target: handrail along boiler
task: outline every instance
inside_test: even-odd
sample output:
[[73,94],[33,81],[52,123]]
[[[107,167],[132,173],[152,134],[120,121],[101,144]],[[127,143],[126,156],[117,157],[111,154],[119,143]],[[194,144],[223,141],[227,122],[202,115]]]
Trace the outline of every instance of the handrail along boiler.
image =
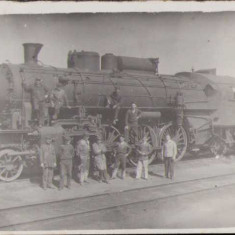
[[[213,153],[224,152],[234,144],[227,141],[228,132],[233,137],[235,123],[231,117],[235,110],[234,99],[235,84],[231,77],[217,77],[214,70],[203,70],[195,72],[184,72],[173,75],[164,75],[156,73],[156,58],[140,58],[117,56],[110,54],[105,54],[101,58],[97,52],[75,51],[68,53],[68,68],[59,68],[42,64],[37,58],[43,44],[31,43],[24,43],[24,50],[25,63],[21,64],[4,63],[0,67],[1,90],[0,95],[1,120],[0,141],[0,179],[6,181],[12,181],[20,176],[24,165],[36,161],[41,144],[48,135],[54,138],[56,150],[61,142],[64,133],[69,134],[75,143],[86,129],[92,137],[101,133],[110,152],[118,137],[124,132],[125,120],[125,114],[133,101],[142,112],[139,122],[138,141],[146,134],[149,142],[153,147],[154,151],[149,158],[149,164],[153,161],[160,151],[168,132],[176,142],[178,149],[177,160],[181,159],[187,150],[192,151],[203,148],[210,148]],[[63,83],[71,108],[62,107],[58,120],[49,126],[46,117],[44,126],[40,127],[34,125],[31,119],[32,108],[29,94],[22,88],[22,81],[32,85],[36,77],[41,78],[44,84],[51,89],[55,88],[58,80]],[[111,125],[113,116],[111,109],[106,108],[106,97],[112,93],[113,89],[117,84],[120,88],[122,99],[119,121],[115,126]],[[134,147],[129,161],[134,165],[137,163]],[[129,142],[133,147],[136,141],[133,133],[129,133]]]

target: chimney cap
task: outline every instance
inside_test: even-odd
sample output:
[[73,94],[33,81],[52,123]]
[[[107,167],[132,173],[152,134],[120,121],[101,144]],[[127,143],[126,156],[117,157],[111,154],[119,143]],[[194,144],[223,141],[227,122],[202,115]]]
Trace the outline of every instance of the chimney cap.
[[25,64],[37,64],[38,59],[37,58],[40,51],[43,45],[44,44],[38,43],[23,43],[24,51],[24,60]]
[[39,45],[43,46],[43,44],[41,43],[23,43],[23,47],[25,45]]

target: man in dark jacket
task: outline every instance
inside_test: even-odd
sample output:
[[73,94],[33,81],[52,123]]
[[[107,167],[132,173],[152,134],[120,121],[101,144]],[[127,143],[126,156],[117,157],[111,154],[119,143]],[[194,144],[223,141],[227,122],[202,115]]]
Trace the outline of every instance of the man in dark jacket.
[[52,90],[49,97],[50,103],[50,119],[54,119],[53,120],[57,119],[60,112],[62,106],[65,106],[69,108],[71,107],[68,104],[68,99],[64,89],[63,88],[63,84],[59,82],[58,82],[55,89]]
[[64,180],[67,175],[67,186],[69,190],[71,187],[72,169],[72,165],[74,154],[74,149],[72,145],[70,144],[71,138],[68,136],[64,136],[64,145],[63,143],[60,147],[59,155],[60,165],[60,185],[59,189],[62,190],[64,187]]
[[135,142],[139,140],[137,139],[138,135],[138,121],[141,116],[141,111],[138,109],[136,104],[134,103],[132,103],[131,107],[132,108],[127,111],[125,121],[126,126],[125,127],[125,137],[128,138],[129,136],[129,134],[132,130],[135,140]]
[[120,109],[121,102],[120,87],[116,86],[115,89],[110,96],[107,97],[107,103],[108,103],[106,107],[110,108],[114,111],[114,115],[113,124],[115,125],[118,121],[118,116]]
[[45,101],[47,97],[48,89],[45,85],[41,83],[41,79],[36,77],[34,85],[29,85],[29,86],[24,83],[22,84],[25,91],[29,92],[31,96],[32,114],[32,119],[38,123],[41,127],[44,123],[45,109]]
[[56,166],[56,156],[55,149],[51,142],[52,141],[51,138],[47,137],[46,139],[46,143],[41,146],[40,161],[41,166],[43,170],[42,183],[43,189],[46,190],[48,186],[50,188],[54,188],[54,186],[52,184],[54,169]]
[[115,179],[117,175],[120,164],[121,165],[122,175],[121,173],[121,178],[124,179],[126,175],[126,166],[127,158],[131,151],[131,145],[130,147],[126,141],[125,142],[124,136],[120,136],[119,138],[119,142],[117,144],[114,149],[115,157],[115,166],[114,170],[112,174],[112,179]]

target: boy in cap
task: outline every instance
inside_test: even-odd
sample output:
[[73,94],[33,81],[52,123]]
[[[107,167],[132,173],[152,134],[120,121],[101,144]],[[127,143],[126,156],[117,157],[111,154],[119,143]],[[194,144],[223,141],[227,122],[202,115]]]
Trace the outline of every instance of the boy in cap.
[[47,187],[51,188],[55,188],[52,184],[54,169],[56,166],[56,156],[55,149],[51,142],[52,142],[52,139],[50,137],[46,137],[45,144],[44,143],[41,147],[40,158],[40,163],[43,170],[42,181],[42,185],[44,190],[48,189],[47,188]]
[[72,163],[74,155],[74,149],[72,145],[70,144],[71,138],[68,136],[63,136],[64,142],[65,143],[60,146],[59,156],[60,164],[60,185],[59,190],[62,190],[64,187],[64,180],[67,175],[67,186],[69,190],[71,187],[72,169]]
[[76,154],[78,157],[80,161],[80,167],[79,165],[80,171],[80,184],[83,184],[84,182],[88,182],[88,177],[90,165],[90,148],[89,135],[86,131],[83,135],[82,139],[78,141],[76,148]]

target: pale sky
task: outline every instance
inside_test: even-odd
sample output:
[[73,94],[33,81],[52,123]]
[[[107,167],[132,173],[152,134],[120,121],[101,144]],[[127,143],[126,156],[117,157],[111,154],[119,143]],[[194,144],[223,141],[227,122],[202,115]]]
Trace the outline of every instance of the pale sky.
[[193,66],[196,69],[217,68],[217,73],[221,75],[230,75],[235,77],[235,12],[227,12],[225,13],[126,13],[111,13],[109,14],[93,13],[37,15],[10,15],[0,16],[1,43],[0,64],[7,60],[13,63],[23,63],[23,50],[22,43],[29,42],[35,42],[44,44],[38,58],[45,64],[61,67],[66,67],[67,55],[69,50],[79,50],[95,51],[102,55],[106,53],[112,53],[117,55],[141,57],[160,57],[159,69],[160,73],[172,74],[183,71],[190,71]]

